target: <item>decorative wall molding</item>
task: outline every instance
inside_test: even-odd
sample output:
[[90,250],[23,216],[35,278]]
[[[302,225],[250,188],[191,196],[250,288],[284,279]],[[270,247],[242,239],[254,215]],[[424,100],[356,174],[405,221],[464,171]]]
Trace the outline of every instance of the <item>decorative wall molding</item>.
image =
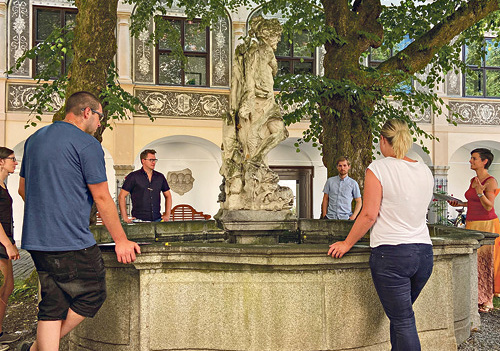
[[[36,85],[22,84],[8,84],[7,89],[7,111],[16,112],[31,112],[31,109],[28,107],[26,105],[34,94],[35,93]],[[59,110],[64,103],[64,101],[57,93],[53,93],[51,100],[50,107],[55,111]]]
[[153,25],[151,21],[148,28],[148,29],[143,30],[137,38],[134,38],[134,73],[134,79],[136,82],[149,83],[153,83],[154,79],[153,74],[154,70],[153,66],[154,62],[154,46],[147,43],[150,35],[151,35],[153,30]]
[[[29,27],[30,15],[29,7],[30,3],[29,0],[13,0],[10,6],[9,27],[10,34],[9,41],[9,66],[13,66],[18,58],[20,58],[29,47]],[[12,73],[17,76],[29,76],[29,60],[27,60],[16,70]]]
[[[164,91],[144,90],[136,89],[135,94],[149,109],[154,117],[199,118],[216,119],[221,118],[224,113],[228,111],[229,103],[229,96],[224,94],[193,93],[185,92]],[[145,115],[145,111],[140,109],[135,115]]]
[[459,102],[453,101],[449,103],[449,105],[452,111],[460,114],[462,118],[454,120],[459,124],[486,125],[500,125],[500,102]]
[[[421,113],[419,109],[415,109],[417,110],[415,112],[411,114],[410,119],[415,122],[418,123],[431,123],[432,119],[432,114],[430,106],[429,108],[425,109],[424,113]],[[400,109],[401,103],[402,102],[391,100],[390,103],[394,108]]]
[[212,58],[212,86],[229,86],[229,70],[231,59],[229,54],[230,50],[230,28],[228,19],[220,17],[218,22],[215,25],[212,32],[212,39],[211,46],[212,50],[211,54]]

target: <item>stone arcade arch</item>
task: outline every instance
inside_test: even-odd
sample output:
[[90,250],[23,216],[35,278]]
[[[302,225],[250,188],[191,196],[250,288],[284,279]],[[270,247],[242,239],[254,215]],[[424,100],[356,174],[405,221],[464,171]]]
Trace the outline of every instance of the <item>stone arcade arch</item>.
[[322,162],[320,151],[309,143],[302,144],[300,148],[301,152],[296,152],[295,145],[297,138],[291,137],[281,143],[274,149],[269,152],[268,157],[268,163],[280,176],[280,184],[292,188],[295,196],[294,207],[299,203],[299,216],[303,218],[319,218],[321,211],[321,203],[323,186],[327,178],[327,171]]
[[[187,169],[191,171],[191,174],[194,179],[192,189],[182,194],[182,195],[172,190],[173,206],[180,204],[188,204],[192,206],[197,210],[213,216],[219,209],[219,205],[217,201],[220,190],[219,189],[222,179],[219,173],[221,161],[220,147],[210,141],[198,137],[183,135],[176,135],[163,138],[153,141],[142,148],[141,151],[145,149],[155,149],[157,153],[158,162],[155,169],[163,174],[167,177],[168,172],[175,172]],[[139,158],[140,153],[136,155],[134,163],[136,170],[142,166]],[[164,205],[162,202],[162,209]]]

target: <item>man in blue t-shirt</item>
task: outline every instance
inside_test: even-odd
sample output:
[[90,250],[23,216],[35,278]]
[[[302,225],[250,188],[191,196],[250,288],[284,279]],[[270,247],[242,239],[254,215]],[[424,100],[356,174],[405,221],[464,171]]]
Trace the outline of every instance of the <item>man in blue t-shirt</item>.
[[[338,176],[328,178],[323,191],[324,195],[322,205],[322,218],[331,219],[355,220],[360,211],[362,206],[361,194],[358,183],[347,175],[351,166],[347,157],[340,157],[337,161]],[[355,199],[355,208],[352,212],[352,200]]]
[[100,125],[102,106],[95,96],[87,92],[77,92],[69,97],[66,103],[64,121],[58,121],[35,132],[25,143],[19,182],[19,193],[25,201],[22,247],[30,252],[39,275],[42,299],[39,304],[37,340],[33,345],[23,344],[23,350],[58,350],[60,338],[69,332],[87,317],[93,317],[100,308],[106,297],[105,271],[101,253],[89,228],[89,219],[91,207],[94,201],[105,225],[116,244],[115,249],[118,261],[124,263],[133,262],[140,251],[138,244],[127,239],[119,220],[114,202],[109,193],[102,147],[96,139],[92,136]]
[[[143,221],[169,221],[172,204],[172,198],[169,186],[165,177],[162,173],[154,170],[158,160],[155,156],[157,151],[151,149],[147,149],[141,152],[140,156],[142,168],[127,175],[121,189],[118,197],[120,210],[123,221],[130,224],[134,218]],[[125,198],[129,194],[131,195],[132,203],[132,218],[128,217]],[[162,216],[160,210],[160,203],[161,201],[160,194],[163,194],[165,201],[165,211]]]

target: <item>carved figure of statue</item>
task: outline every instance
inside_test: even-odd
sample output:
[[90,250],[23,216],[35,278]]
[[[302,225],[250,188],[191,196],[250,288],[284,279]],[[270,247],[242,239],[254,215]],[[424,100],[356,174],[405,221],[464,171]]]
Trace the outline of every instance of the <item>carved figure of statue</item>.
[[282,29],[278,20],[256,17],[251,21],[249,35],[236,49],[232,72],[230,104],[230,112],[226,115],[223,130],[223,164],[220,171],[225,181],[225,200],[220,207],[230,210],[244,209],[259,210],[276,210],[289,209],[294,200],[292,190],[278,186],[279,177],[267,166],[266,157],[268,152],[288,137],[279,107],[276,102],[273,88],[278,66],[274,53],[281,36]]

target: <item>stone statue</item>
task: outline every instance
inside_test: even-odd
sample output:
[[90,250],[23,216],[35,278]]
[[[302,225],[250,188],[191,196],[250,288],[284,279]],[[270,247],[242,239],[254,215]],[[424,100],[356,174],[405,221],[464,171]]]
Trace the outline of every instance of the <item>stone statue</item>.
[[225,117],[223,129],[223,142],[222,149],[223,163],[220,172],[224,179],[225,200],[220,207],[224,210],[278,210],[289,209],[293,203],[293,194],[290,188],[278,186],[279,176],[267,166],[266,157],[268,152],[288,137],[279,107],[276,102],[273,87],[278,67],[274,52],[281,37],[281,25],[277,19],[265,19],[257,17],[251,21],[249,34],[237,48],[233,65],[230,102],[230,111]]

